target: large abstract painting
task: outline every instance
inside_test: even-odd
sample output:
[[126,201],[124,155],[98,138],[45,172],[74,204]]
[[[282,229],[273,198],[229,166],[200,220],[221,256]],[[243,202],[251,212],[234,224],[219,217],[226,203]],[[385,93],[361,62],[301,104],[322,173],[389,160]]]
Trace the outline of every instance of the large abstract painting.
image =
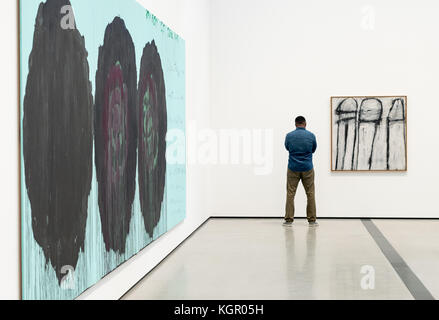
[[403,96],[378,96],[376,97],[331,97],[332,141],[332,171],[407,171],[407,98]]
[[[185,150],[185,139],[168,139],[167,134],[171,131],[185,135],[185,43],[182,38],[134,0],[20,0],[20,71],[21,165],[22,289],[22,298],[27,299],[73,299],[128,259],[182,221],[186,214],[186,166],[184,161],[167,161],[167,151],[171,145],[174,150]],[[183,153],[178,159],[186,159]]]

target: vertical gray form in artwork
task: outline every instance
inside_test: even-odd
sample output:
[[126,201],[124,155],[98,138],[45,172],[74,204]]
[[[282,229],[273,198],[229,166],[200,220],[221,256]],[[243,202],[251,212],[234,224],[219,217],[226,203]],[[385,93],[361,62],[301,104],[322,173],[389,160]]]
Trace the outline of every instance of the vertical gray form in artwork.
[[352,98],[347,98],[340,102],[336,110],[336,115],[338,115],[337,126],[337,139],[336,170],[354,170],[355,147],[357,138],[357,133],[356,124],[357,120],[358,104],[356,100]]
[[406,139],[405,116],[405,104],[403,98],[397,98],[392,101],[392,106],[388,115],[386,123],[387,129],[387,170],[406,170]]
[[360,108],[358,124],[358,137],[357,162],[357,170],[372,170],[372,162],[375,142],[379,126],[382,120],[383,108],[382,102],[378,99],[374,98],[367,98],[362,101]]

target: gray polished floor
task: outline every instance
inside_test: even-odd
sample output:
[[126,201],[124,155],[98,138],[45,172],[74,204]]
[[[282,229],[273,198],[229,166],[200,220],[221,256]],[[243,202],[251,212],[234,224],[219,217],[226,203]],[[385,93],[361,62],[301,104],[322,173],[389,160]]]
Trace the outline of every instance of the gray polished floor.
[[439,298],[439,220],[400,220],[396,221],[390,220],[375,220],[374,222],[391,244],[399,253],[409,267],[418,277],[433,296],[437,299]]
[[[310,228],[305,220],[297,220],[292,228],[283,227],[279,219],[211,219],[129,292],[125,295],[124,299],[336,299],[413,299],[412,295],[403,281],[371,235],[360,220],[342,220],[320,219],[318,228]],[[439,266],[439,223],[428,221],[373,220],[390,242],[433,295],[439,296],[439,278],[435,274]]]

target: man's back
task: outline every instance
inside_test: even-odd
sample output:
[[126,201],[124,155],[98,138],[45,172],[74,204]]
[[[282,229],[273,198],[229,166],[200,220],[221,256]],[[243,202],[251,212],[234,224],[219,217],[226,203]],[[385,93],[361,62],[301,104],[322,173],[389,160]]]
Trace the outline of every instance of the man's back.
[[288,133],[285,140],[285,147],[289,152],[289,159],[288,168],[295,172],[305,172],[313,169],[312,155],[316,151],[317,145],[315,135],[309,131],[302,127],[298,127],[295,131]]

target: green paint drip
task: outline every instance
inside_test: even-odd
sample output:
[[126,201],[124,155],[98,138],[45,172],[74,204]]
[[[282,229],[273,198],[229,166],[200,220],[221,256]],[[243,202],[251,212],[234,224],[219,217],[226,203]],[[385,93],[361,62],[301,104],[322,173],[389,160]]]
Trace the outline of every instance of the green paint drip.
[[154,26],[158,26],[156,25],[159,24],[161,33],[165,33],[166,32],[168,38],[172,39],[173,40],[177,40],[179,39],[179,35],[173,31],[168,27],[167,27],[165,23],[164,23],[160,20],[148,10],[146,10],[146,19],[151,21],[151,22]]

